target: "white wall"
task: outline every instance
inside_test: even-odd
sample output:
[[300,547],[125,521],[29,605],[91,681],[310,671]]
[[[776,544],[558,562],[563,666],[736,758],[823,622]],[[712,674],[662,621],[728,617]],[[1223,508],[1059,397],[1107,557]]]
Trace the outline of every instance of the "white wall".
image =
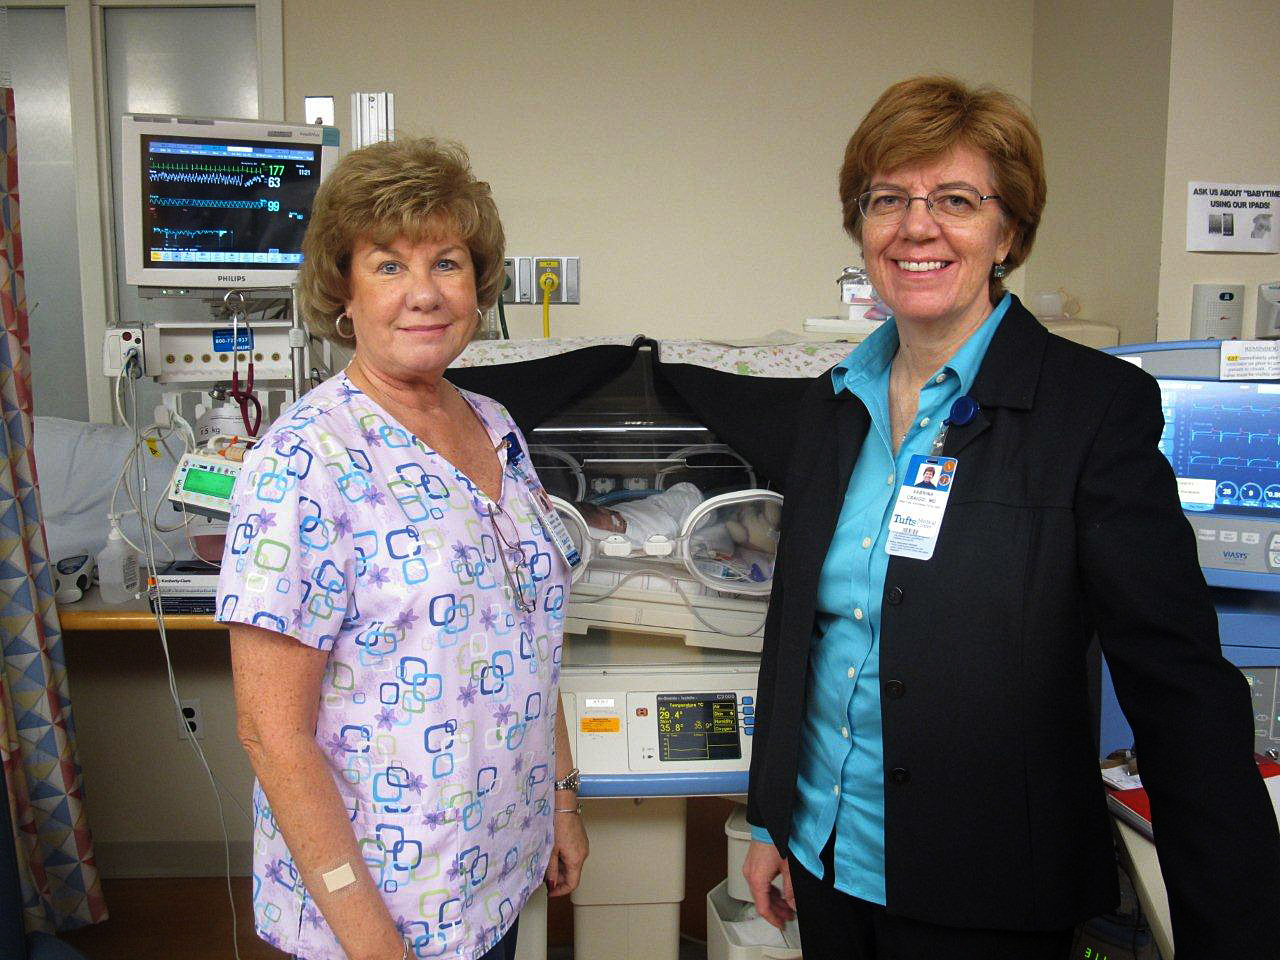
[[1280,4],[1270,0],[1174,0],[1159,300],[1159,339],[1182,339],[1190,333],[1191,284],[1198,282],[1245,283],[1245,336],[1253,333],[1258,283],[1280,280],[1280,255],[1190,253],[1185,251],[1187,183],[1192,180],[1280,184],[1280,73],[1275,66],[1280,55]]
[[[582,305],[553,310],[553,332],[562,335],[644,332],[658,335],[706,337],[758,334],[782,327],[798,331],[804,317],[838,312],[836,276],[858,257],[841,228],[835,178],[847,139],[876,96],[890,83],[919,72],[949,72],[971,81],[995,83],[1026,99],[1031,93],[1032,0],[905,1],[889,9],[875,2],[606,2],[428,4],[407,0],[355,5],[343,0],[285,0],[286,118],[302,121],[303,95],[334,95],[345,137],[351,91],[393,91],[401,136],[432,134],[459,140],[469,148],[477,174],[492,183],[513,254],[582,256]],[[535,336],[539,315],[532,306],[511,309],[515,336]]]
[[[66,636],[64,642],[79,757],[82,763],[86,816],[95,844],[98,865],[104,876],[217,876],[225,870],[222,836],[213,789],[188,744],[179,739],[177,715],[169,695],[160,640],[155,630],[127,633],[77,633]],[[252,769],[236,737],[228,642],[225,631],[170,631],[169,643],[181,697],[200,699],[206,737],[201,742],[214,773],[228,791],[223,798],[235,872],[246,873],[250,862],[251,823],[243,811],[250,811]]]
[[1118,326],[1122,344],[1155,340],[1164,188],[1165,147],[1169,97],[1169,59],[1173,0],[1137,0],[1119,4],[1105,0],[1037,0],[1035,6],[1032,105],[1044,145],[1050,195],[1036,244],[1026,268],[1026,291],[1066,289],[1082,302],[1081,317]]

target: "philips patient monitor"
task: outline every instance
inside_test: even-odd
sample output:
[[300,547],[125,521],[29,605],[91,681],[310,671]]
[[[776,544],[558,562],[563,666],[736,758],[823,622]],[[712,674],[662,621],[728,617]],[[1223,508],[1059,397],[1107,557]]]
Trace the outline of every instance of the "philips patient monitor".
[[336,159],[339,137],[336,127],[146,115],[125,115],[122,119],[122,181],[126,282],[143,287],[223,289],[290,286],[302,261],[302,242],[318,186]]

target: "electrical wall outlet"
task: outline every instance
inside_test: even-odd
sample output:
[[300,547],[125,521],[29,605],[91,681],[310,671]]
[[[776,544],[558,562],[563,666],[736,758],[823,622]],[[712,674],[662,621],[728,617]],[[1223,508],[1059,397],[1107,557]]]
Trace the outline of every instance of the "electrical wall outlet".
[[550,295],[550,302],[560,304],[575,304],[580,302],[580,257],[534,257],[533,262],[533,274],[532,283],[534,303],[542,303],[544,295],[541,278],[549,274],[556,278],[556,284]]
[[534,303],[532,272],[532,257],[507,257],[504,261],[508,281],[501,295],[502,303]]
[[139,370],[143,368],[143,337],[141,327],[117,327],[108,329],[105,333],[103,344],[103,373],[107,376],[119,376],[123,374],[126,358],[132,350],[138,352]]
[[183,740],[193,737],[198,740],[204,740],[204,732],[203,717],[199,698],[181,699],[181,711],[178,720],[178,739]]

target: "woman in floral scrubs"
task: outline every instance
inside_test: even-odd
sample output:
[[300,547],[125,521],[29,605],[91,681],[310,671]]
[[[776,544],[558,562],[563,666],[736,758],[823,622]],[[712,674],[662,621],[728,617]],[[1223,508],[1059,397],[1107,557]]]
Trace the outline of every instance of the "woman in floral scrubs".
[[460,147],[419,140],[377,144],[346,156],[319,190],[308,230],[299,289],[311,331],[356,349],[348,368],[286,409],[247,456],[235,492],[220,582],[218,619],[229,624],[240,736],[254,766],[254,913],[260,937],[308,960],[404,960],[409,957],[509,960],[514,954],[516,917],[539,882],[557,896],[575,888],[587,850],[558,690],[568,566],[541,519],[545,495],[529,463],[523,437],[502,405],[455,388],[441,376],[475,333],[479,309],[493,305],[504,278],[502,229],[487,185],[474,179]]

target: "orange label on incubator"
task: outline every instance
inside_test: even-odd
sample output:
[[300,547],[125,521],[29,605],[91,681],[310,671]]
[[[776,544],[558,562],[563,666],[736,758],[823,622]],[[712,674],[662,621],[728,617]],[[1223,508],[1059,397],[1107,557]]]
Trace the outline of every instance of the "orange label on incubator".
[[580,718],[580,731],[584,733],[620,733],[620,717],[616,716],[588,716]]

